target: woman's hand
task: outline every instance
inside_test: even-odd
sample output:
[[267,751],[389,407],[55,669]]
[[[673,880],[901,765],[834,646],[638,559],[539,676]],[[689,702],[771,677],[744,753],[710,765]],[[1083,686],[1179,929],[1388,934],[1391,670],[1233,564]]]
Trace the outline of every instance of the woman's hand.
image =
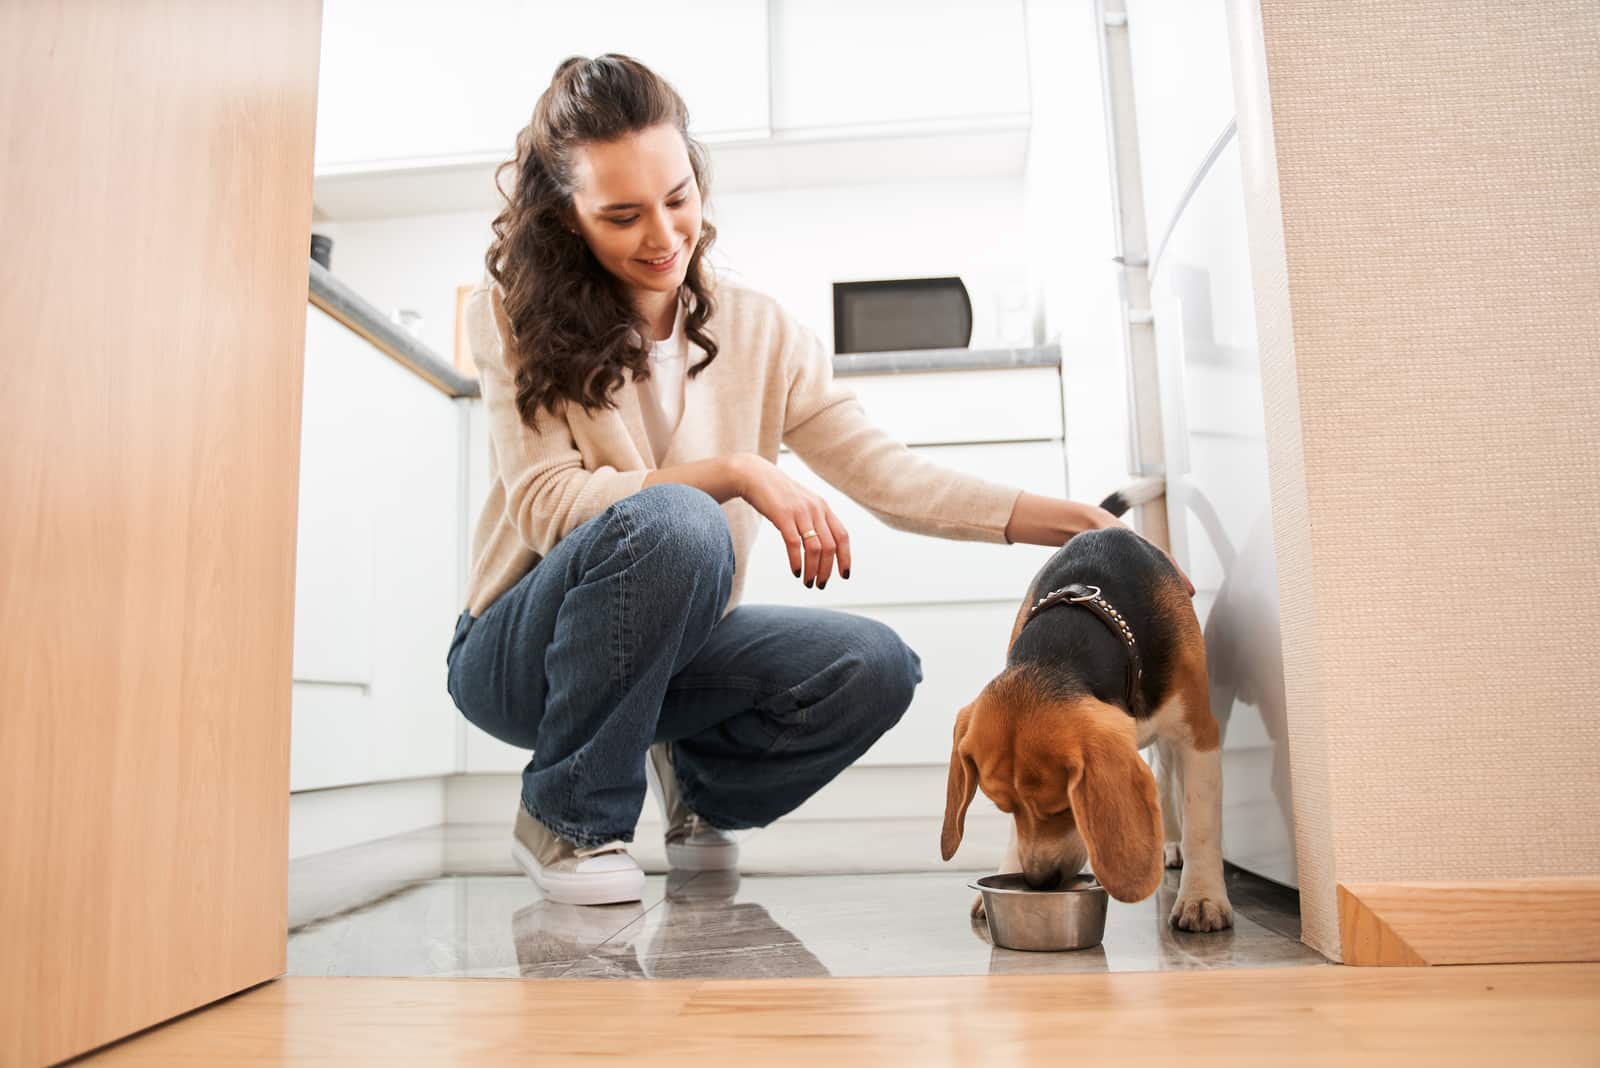
[[848,580],[851,566],[850,544],[847,532],[824,499],[792,480],[774,464],[755,454],[739,454],[733,461],[738,494],[775,526],[785,542],[792,571],[809,587],[823,588],[837,563],[840,574]]

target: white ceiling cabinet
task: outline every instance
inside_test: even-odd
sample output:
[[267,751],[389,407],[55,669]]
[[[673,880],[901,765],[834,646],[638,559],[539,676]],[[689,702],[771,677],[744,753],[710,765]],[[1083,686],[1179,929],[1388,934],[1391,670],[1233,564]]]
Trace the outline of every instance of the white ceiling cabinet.
[[849,127],[854,125],[985,119],[1029,113],[1029,93],[1025,21],[1021,0],[926,0],[912,5],[901,0],[775,0],[773,7],[773,126],[780,131]]
[[768,116],[767,21],[765,0],[700,0],[690,8],[643,0],[607,0],[581,5],[511,0],[476,0],[448,5],[432,0],[393,0],[380,5],[360,0],[325,0],[315,166],[322,173],[488,155],[506,156],[561,59],[573,54],[595,55],[610,51],[632,55],[664,75],[687,101],[695,133],[713,139],[765,134]]
[[493,178],[561,58],[615,51],[633,55],[664,75],[686,99],[693,132],[711,148],[715,188],[725,192],[864,182],[1021,174],[1028,140],[1030,102],[1025,21],[1022,0],[850,0],[700,0],[688,7],[629,0],[570,5],[509,0],[471,0],[447,9],[437,0],[404,0],[379,6],[354,0],[326,0],[314,192],[317,218],[337,220],[499,208]]

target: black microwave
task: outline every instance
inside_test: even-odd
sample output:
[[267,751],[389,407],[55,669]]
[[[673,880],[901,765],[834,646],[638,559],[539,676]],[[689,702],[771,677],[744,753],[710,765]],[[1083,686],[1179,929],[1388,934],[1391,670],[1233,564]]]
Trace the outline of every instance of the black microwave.
[[839,354],[941,348],[965,348],[969,345],[972,328],[972,305],[966,288],[959,277],[942,277],[833,283],[834,351]]

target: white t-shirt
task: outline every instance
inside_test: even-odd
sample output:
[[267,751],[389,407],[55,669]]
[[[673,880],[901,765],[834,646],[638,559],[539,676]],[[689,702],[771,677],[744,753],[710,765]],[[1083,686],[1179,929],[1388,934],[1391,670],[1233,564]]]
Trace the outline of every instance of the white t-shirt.
[[651,378],[637,382],[642,416],[652,449],[659,464],[681,419],[684,402],[685,374],[687,362],[687,343],[684,331],[684,305],[679,301],[671,335],[666,339],[653,341],[649,358]]

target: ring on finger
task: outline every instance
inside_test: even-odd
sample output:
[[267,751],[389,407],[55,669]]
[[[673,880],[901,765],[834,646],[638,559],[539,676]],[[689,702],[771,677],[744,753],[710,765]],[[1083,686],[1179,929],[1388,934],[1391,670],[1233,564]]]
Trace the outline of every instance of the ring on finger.
[[820,537],[815,529],[811,529],[801,534],[802,540],[813,538],[818,538],[820,541]]

